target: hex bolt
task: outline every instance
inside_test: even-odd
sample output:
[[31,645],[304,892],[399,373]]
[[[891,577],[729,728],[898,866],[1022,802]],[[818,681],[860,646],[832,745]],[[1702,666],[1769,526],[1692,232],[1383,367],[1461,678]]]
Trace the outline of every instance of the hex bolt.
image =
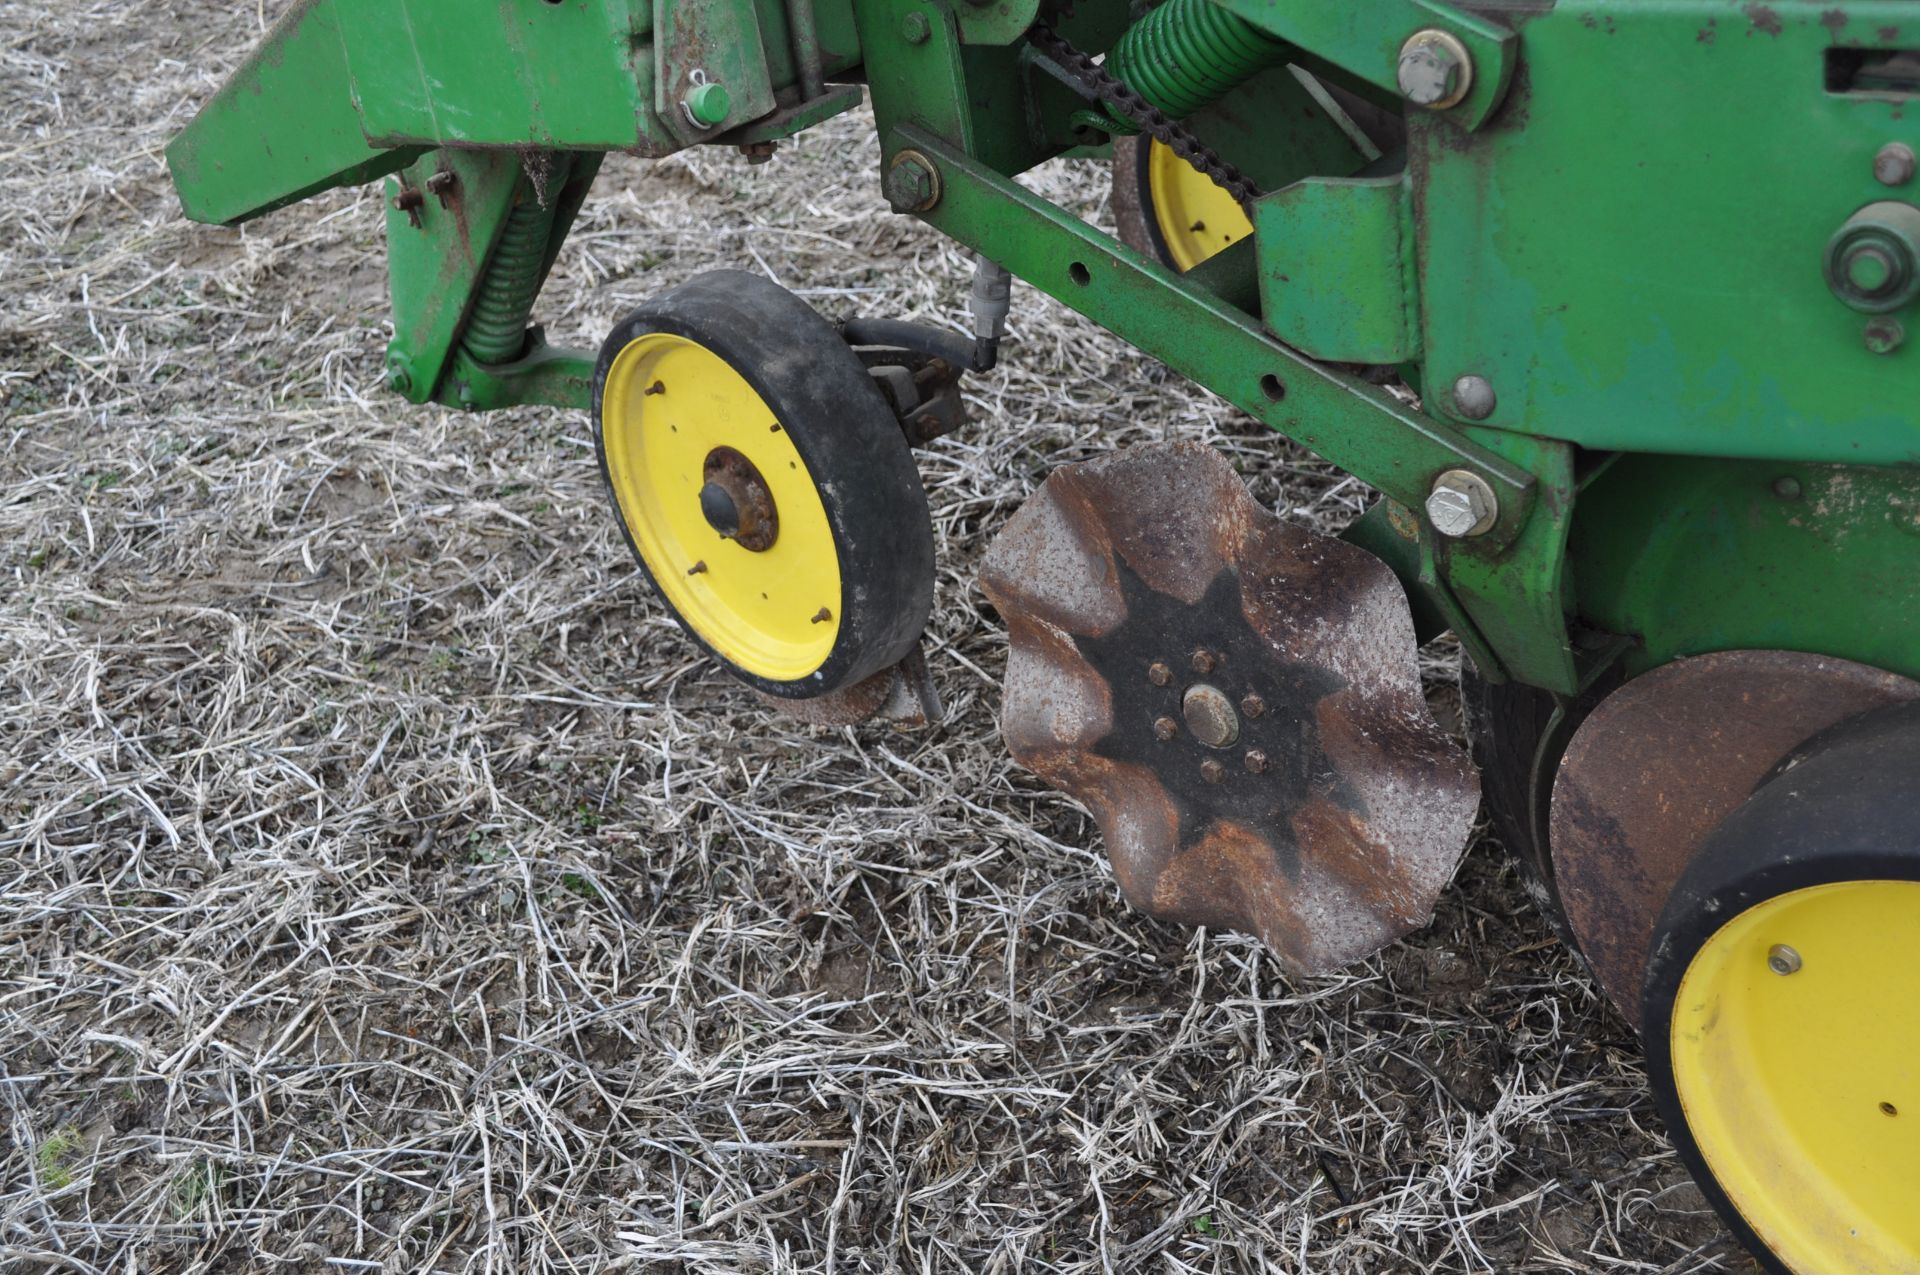
[[1156,661],[1150,665],[1147,673],[1148,679],[1153,685],[1163,687],[1168,686],[1172,678],[1172,672],[1169,666],[1163,662]]
[[1248,772],[1256,774],[1264,773],[1268,768],[1269,762],[1266,753],[1259,749],[1249,749],[1244,756],[1244,766]]
[[1210,784],[1219,784],[1224,780],[1226,773],[1225,767],[1217,759],[1209,758],[1201,763],[1200,771],[1203,779]]
[[912,150],[903,150],[894,156],[888,168],[882,187],[890,206],[897,212],[921,212],[932,208],[938,203],[941,192],[938,171],[924,154]]
[[1250,692],[1241,699],[1240,710],[1245,717],[1257,719],[1265,714],[1266,704],[1263,698],[1256,693]]
[[1452,395],[1456,411],[1463,418],[1476,421],[1488,419],[1497,407],[1497,396],[1490,382],[1483,376],[1468,374],[1459,377],[1452,388]]
[[1214,653],[1204,648],[1198,648],[1192,653],[1190,665],[1194,672],[1204,674],[1211,673],[1217,666],[1218,660]]
[[1866,348],[1873,353],[1881,355],[1893,354],[1905,343],[1906,332],[1901,320],[1892,316],[1877,316],[1866,323],[1863,335]]
[[1903,142],[1890,142],[1880,148],[1875,157],[1873,167],[1874,177],[1882,184],[1889,187],[1903,186],[1914,178],[1916,170],[1916,154],[1912,147]]
[[1397,84],[1403,96],[1411,103],[1434,110],[1444,110],[1457,105],[1467,97],[1472,87],[1473,70],[1471,57],[1463,43],[1449,32],[1427,28],[1415,33],[1402,45],[1397,64]]
[[1788,976],[1797,973],[1802,967],[1802,957],[1793,947],[1783,944],[1775,944],[1770,947],[1767,957],[1768,968],[1777,975]]
[[413,381],[410,369],[404,359],[396,357],[390,360],[386,377],[386,384],[390,391],[404,396],[412,394]]
[[1177,723],[1171,718],[1163,716],[1156,719],[1153,725],[1153,730],[1156,738],[1164,743],[1175,739],[1179,733]]
[[724,86],[716,82],[707,81],[694,84],[682,101],[682,108],[689,121],[701,130],[710,129],[724,123],[731,111],[730,95]]
[[457,174],[450,170],[443,169],[437,171],[426,180],[425,185],[426,190],[436,196],[443,209],[449,208],[457,190],[458,182]]
[[1467,538],[1483,534],[1497,524],[1499,513],[1498,499],[1489,485],[1477,475],[1469,471],[1456,469],[1443,472],[1436,480],[1425,505],[1429,520],[1437,532],[1450,538]]
[[931,30],[927,17],[921,12],[915,11],[907,14],[901,21],[901,33],[906,42],[913,45],[922,45],[930,38]]

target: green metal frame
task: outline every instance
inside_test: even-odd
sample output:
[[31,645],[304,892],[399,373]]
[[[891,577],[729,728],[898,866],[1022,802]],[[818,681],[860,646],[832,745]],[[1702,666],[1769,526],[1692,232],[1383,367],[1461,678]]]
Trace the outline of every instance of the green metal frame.
[[[1388,562],[1406,585],[1423,632],[1453,629],[1489,679],[1515,678],[1568,696],[1609,660],[1637,671],[1689,653],[1749,645],[1805,649],[1920,676],[1920,426],[1914,349],[1834,294],[1822,269],[1830,236],[1874,200],[1920,201],[1920,184],[1892,191],[1874,179],[1873,155],[1890,141],[1920,147],[1920,92],[1850,72],[1887,49],[1920,48],[1920,0],[1744,5],[1718,0],[1577,1],[1502,7],[1499,21],[1438,0],[1215,0],[1285,48],[1297,71],[1396,108],[1398,51],[1415,32],[1446,32],[1473,58],[1472,91],[1450,110],[1407,109],[1406,148],[1369,166],[1294,69],[1268,70],[1192,118],[1193,128],[1270,189],[1251,209],[1256,235],[1182,277],[1015,181],[1026,168],[1100,142],[1093,103],[1023,36],[1038,17],[1089,52],[1108,50],[1134,17],[1128,0],[1081,0],[1068,16],[1028,0],[512,0],[477,10],[465,0],[305,0],[168,151],[189,216],[242,221],[330,187],[387,177],[395,331],[388,379],[407,398],[485,409],[532,402],[586,406],[592,354],[548,347],[533,330],[517,359],[486,364],[463,342],[476,310],[498,299],[508,222],[536,198],[550,264],[606,150],[662,155],[695,143],[763,145],[848,108],[867,85],[887,167],[907,156],[931,174],[936,195],[914,214],[1367,482],[1384,500],[1347,533]],[[1478,476],[1499,501],[1491,529],[1464,540],[1439,536],[1421,511],[1438,476],[1456,469]],[[1394,365],[1428,395],[1418,408],[1355,373],[1350,363]],[[679,102],[707,82],[725,86],[726,117],[707,130]],[[1455,401],[1462,376],[1491,385],[1491,402]]]

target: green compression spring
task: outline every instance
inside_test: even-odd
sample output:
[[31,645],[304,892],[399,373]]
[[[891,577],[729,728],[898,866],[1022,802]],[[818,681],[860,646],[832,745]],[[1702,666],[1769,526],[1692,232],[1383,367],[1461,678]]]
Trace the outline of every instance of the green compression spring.
[[1106,69],[1170,118],[1183,119],[1214,102],[1258,72],[1283,60],[1285,48],[1241,17],[1208,0],[1168,0],[1129,27],[1107,56]]
[[556,212],[551,203],[543,207],[531,184],[523,180],[483,279],[478,288],[463,341],[467,353],[483,366],[512,362],[525,352],[527,326],[542,278]]

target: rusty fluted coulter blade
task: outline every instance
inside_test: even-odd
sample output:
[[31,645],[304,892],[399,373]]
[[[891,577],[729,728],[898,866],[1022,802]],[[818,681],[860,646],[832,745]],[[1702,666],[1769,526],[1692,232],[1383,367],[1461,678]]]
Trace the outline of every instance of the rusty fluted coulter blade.
[[1411,617],[1400,585],[1382,562],[1359,548],[1288,525],[1256,504],[1226,460],[1199,443],[1151,444],[1055,471],[994,541],[982,570],[982,586],[1008,625],[1011,641],[1002,731],[1016,760],[1088,807],[1101,829],[1121,889],[1137,907],[1167,920],[1254,932],[1296,973],[1324,973],[1361,958],[1427,922],[1464,849],[1478,802],[1478,778],[1465,754],[1433,720],[1420,689]]

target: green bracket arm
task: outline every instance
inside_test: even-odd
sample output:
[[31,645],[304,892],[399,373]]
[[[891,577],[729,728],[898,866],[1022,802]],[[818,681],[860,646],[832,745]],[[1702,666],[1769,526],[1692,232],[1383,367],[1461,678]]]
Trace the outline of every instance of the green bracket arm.
[[1436,476],[1450,468],[1468,469],[1485,479],[1500,498],[1500,519],[1479,541],[1489,552],[1515,538],[1531,510],[1535,483],[1532,475],[1367,383],[1309,359],[1272,338],[1245,311],[1132,251],[1100,231],[926,133],[902,127],[888,137],[889,156],[911,148],[935,168],[940,192],[936,205],[919,215],[935,227],[1224,397],[1266,424],[1358,476],[1403,505],[1420,508]]

